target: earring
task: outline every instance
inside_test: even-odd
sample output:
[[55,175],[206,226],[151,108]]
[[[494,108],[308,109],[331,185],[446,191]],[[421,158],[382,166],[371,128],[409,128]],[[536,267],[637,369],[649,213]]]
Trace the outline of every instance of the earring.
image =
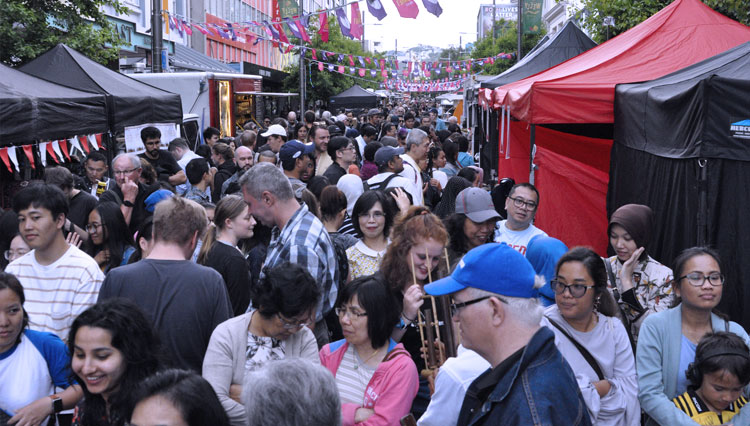
[[598,310],[600,306],[601,300],[601,295],[597,297],[594,302],[593,310],[598,313]]

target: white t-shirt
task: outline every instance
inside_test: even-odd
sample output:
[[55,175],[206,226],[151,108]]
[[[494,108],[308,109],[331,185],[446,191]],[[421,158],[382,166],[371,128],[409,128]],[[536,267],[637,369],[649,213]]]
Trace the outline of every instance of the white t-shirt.
[[526,252],[527,246],[531,239],[538,235],[547,236],[545,232],[537,228],[532,223],[525,230],[519,231],[513,231],[507,228],[506,224],[507,220],[497,222],[494,238],[494,241],[498,243],[505,243],[525,256]]
[[188,163],[192,160],[198,158],[202,158],[201,156],[190,150],[188,150],[179,161],[177,161],[178,164],[183,170],[184,171]]
[[432,172],[433,174],[433,178],[437,180],[440,184],[442,189],[446,187],[448,179],[448,177],[446,173],[438,169],[433,169]]
[[405,189],[412,195],[413,201],[413,205],[418,206],[424,205],[423,200],[423,195],[422,191],[423,183],[419,167],[414,159],[407,154],[402,154],[404,170],[398,174],[407,179],[411,185]]
[[[397,187],[401,187],[407,190],[411,190],[411,183],[405,178],[401,176],[396,176],[389,181],[385,188],[379,188],[382,190],[389,188]],[[382,182],[387,178],[393,174],[392,172],[384,172],[376,175],[367,180],[368,185],[371,187],[376,184]]]
[[15,260],[7,266],[6,271],[16,276],[24,287],[25,299],[24,307],[29,316],[29,328],[33,330],[51,332],[65,341],[73,321],[78,315],[96,303],[104,275],[95,260],[90,256],[71,244],[68,249],[60,258],[50,265],[41,265],[36,260],[34,250]]

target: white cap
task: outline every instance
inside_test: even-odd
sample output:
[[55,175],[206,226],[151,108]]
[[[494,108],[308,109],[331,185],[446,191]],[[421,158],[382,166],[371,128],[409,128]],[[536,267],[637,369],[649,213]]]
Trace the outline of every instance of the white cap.
[[264,137],[268,137],[272,135],[282,136],[286,137],[287,133],[283,126],[276,124],[270,126],[269,127],[266,132],[261,134]]

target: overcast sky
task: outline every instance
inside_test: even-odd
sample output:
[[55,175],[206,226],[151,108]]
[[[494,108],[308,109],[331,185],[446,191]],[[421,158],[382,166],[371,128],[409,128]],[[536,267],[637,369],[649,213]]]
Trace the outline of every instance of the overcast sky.
[[[388,14],[383,20],[379,21],[367,11],[367,6],[364,2],[360,3],[360,8],[365,11],[365,39],[375,41],[381,41],[381,46],[374,48],[378,51],[393,50],[397,38],[399,51],[422,44],[445,48],[451,45],[457,46],[461,37],[464,45],[468,42],[474,42],[476,38],[477,17],[480,4],[492,4],[492,0],[438,0],[444,12],[438,17],[428,12],[424,7],[422,0],[416,0],[420,12],[416,19],[401,18],[392,0],[380,0]],[[498,4],[505,1],[497,0]]]

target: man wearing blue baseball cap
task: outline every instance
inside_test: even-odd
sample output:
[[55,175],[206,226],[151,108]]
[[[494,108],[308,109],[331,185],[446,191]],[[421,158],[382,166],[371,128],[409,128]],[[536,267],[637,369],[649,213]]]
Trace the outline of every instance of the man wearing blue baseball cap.
[[504,243],[492,243],[480,246],[468,252],[460,261],[451,275],[426,286],[424,291],[433,295],[452,295],[451,313],[459,325],[463,346],[475,351],[490,363],[491,368],[474,380],[466,392],[457,425],[590,425],[591,421],[573,372],[556,347],[553,332],[540,325],[543,309],[538,300],[538,288],[544,283],[535,276],[534,270],[525,257]]

